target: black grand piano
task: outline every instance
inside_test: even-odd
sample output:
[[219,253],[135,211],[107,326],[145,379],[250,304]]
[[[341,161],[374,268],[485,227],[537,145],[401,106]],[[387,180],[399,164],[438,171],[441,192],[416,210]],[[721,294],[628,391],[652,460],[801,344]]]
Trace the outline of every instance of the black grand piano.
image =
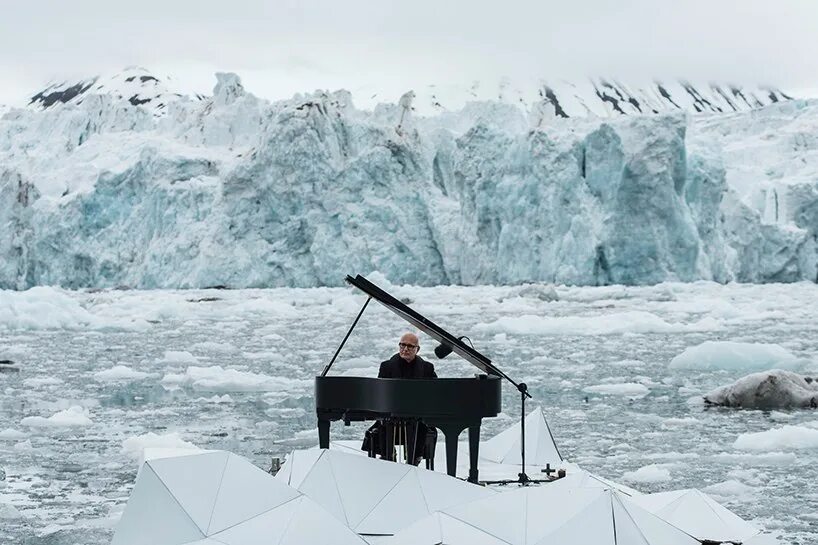
[[[501,379],[507,379],[519,389],[526,385],[516,383],[492,364],[488,358],[363,277],[359,275],[355,277],[347,276],[346,281],[366,294],[368,298],[332,359],[315,381],[315,396],[320,448],[329,448],[330,422],[341,419],[347,424],[352,421],[399,418],[418,419],[441,430],[445,434],[447,473],[455,477],[459,433],[465,429],[469,429],[470,468],[468,481],[478,482],[477,466],[481,418],[497,416],[501,409]],[[454,352],[477,367],[482,373],[472,378],[408,379],[327,376],[328,372],[372,298],[441,344],[435,351],[440,356]]]

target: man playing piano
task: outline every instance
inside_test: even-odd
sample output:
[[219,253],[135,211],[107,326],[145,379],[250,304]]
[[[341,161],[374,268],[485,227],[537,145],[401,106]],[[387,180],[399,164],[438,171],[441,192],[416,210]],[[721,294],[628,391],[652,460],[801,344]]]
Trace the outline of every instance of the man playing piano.
[[[436,441],[437,433],[436,428],[430,428],[418,421],[398,422],[390,422],[387,426],[379,420],[367,431],[363,442],[362,449],[373,454],[380,454],[385,459],[393,459],[394,453],[386,453],[386,433],[394,434],[394,444],[409,445],[414,439],[416,456],[414,460],[408,460],[414,465],[418,465],[423,454],[427,440],[432,443]],[[417,354],[420,348],[418,335],[408,332],[402,335],[398,344],[399,352],[380,364],[378,378],[423,379],[437,378],[433,364],[428,362]]]
[[379,371],[378,378],[437,378],[433,364],[428,362],[418,355],[419,347],[419,338],[410,331],[401,336],[398,346],[400,351],[387,360],[381,363]]

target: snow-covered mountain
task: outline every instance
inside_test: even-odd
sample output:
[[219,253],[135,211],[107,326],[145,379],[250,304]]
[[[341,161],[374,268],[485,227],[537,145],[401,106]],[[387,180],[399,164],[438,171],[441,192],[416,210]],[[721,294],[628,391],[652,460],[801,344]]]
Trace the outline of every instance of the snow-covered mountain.
[[[130,67],[121,72],[104,76],[98,76],[77,81],[64,81],[51,84],[31,97],[28,104],[31,108],[42,110],[66,104],[80,105],[89,97],[97,95],[105,95],[116,101],[123,101],[135,106],[141,106],[157,115],[161,115],[170,103],[182,98],[184,94],[173,87],[168,78],[158,77],[142,67]],[[200,95],[192,98],[201,99]]]
[[[559,80],[540,80],[527,83],[504,80],[497,82],[475,82],[469,85],[430,85],[417,88],[414,106],[419,114],[428,115],[460,109],[471,101],[490,101],[516,105],[525,109],[536,108],[543,115],[567,118],[572,117],[658,114],[682,110],[693,113],[726,113],[749,110],[792,99],[788,94],[774,87],[704,83],[693,83],[686,81],[654,81],[641,84],[626,84],[613,79],[595,78],[571,82]],[[391,102],[396,99],[375,90],[370,93],[355,93],[356,106],[368,108],[380,101]]]
[[564,117],[556,113],[555,102],[481,101],[426,117],[392,102],[357,110],[349,92],[320,92],[271,103],[246,92],[235,74],[219,74],[212,97],[177,97],[152,104],[125,92],[91,92],[93,86],[63,103],[8,110],[0,122],[0,287],[19,288],[41,284],[81,287],[310,286],[339,284],[346,273],[379,270],[394,282],[419,284],[556,282],[573,284],[642,283],[703,280],[754,282],[816,280],[818,209],[818,102],[769,98],[770,105],[745,111],[696,115],[656,108],[659,114]]
[[[655,81],[639,84],[627,84],[613,79],[593,78],[573,82],[554,80],[511,81],[507,79],[478,81],[467,84],[423,85],[414,90],[413,110],[419,116],[461,110],[467,103],[488,101],[518,106],[526,110],[534,108],[540,116],[573,117],[657,114],[682,110],[693,113],[726,113],[751,110],[794,98],[772,86],[755,86],[679,81]],[[89,95],[105,94],[116,100],[142,106],[157,115],[162,115],[169,104],[185,95],[169,78],[155,75],[143,68],[131,67],[119,73],[76,81],[53,83],[31,97],[29,104],[32,108],[45,109],[63,104],[81,104]],[[375,85],[356,89],[353,98],[357,107],[371,110],[381,103],[395,103],[398,97],[391,96]],[[192,99],[203,99],[204,95],[191,95]]]

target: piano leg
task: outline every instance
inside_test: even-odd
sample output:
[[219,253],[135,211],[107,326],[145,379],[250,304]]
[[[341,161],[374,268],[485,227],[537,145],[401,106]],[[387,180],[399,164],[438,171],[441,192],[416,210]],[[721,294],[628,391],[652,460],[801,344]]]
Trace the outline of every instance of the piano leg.
[[329,448],[329,434],[331,421],[327,420],[319,419],[318,424],[319,444],[320,448],[327,449]]
[[446,450],[447,474],[453,477],[456,477],[456,471],[458,444],[458,437],[461,430],[449,429],[448,432],[445,428],[444,430]]
[[468,427],[469,443],[469,447],[470,467],[468,481],[477,484],[478,482],[478,456],[480,436],[480,424]]
[[381,458],[390,461],[395,461],[395,444],[396,424],[388,419],[383,421],[383,431],[385,434],[385,439],[384,443],[385,447],[385,452],[381,453]]

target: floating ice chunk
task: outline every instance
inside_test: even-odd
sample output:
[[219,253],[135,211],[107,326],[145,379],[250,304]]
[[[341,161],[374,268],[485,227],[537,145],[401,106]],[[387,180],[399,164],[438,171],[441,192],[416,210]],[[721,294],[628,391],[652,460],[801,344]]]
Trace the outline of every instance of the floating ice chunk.
[[165,351],[163,358],[157,361],[157,363],[191,364],[199,363],[199,360],[194,355],[186,351]]
[[649,483],[666,482],[671,480],[671,475],[668,469],[659,464],[649,464],[651,465],[644,466],[635,471],[624,473],[623,478],[629,481],[639,483]]
[[717,388],[704,396],[705,403],[730,407],[760,409],[765,409],[799,407],[818,407],[818,382],[795,373],[777,369],[771,371],[755,373],[742,378],[731,384]]
[[239,352],[238,351],[237,347],[229,343],[222,343],[210,341],[203,341],[195,344],[191,347],[195,350],[208,353],[231,354]]
[[7,501],[0,500],[0,520],[10,520],[19,519],[23,517],[19,510],[15,508],[12,504],[5,502]]
[[707,341],[699,345],[685,349],[682,353],[673,358],[670,363],[670,368],[703,369],[754,369],[758,370],[778,368],[791,369],[802,366],[804,362],[779,345],[775,344],[748,343],[728,341]]
[[718,483],[706,487],[702,490],[711,495],[723,498],[738,497],[747,497],[753,495],[755,489],[737,480],[732,479],[724,482]]
[[58,378],[54,377],[34,377],[23,380],[23,384],[26,386],[35,388],[43,386],[46,386],[63,384],[64,381]]
[[[151,432],[142,435],[129,438],[123,441],[122,446],[122,452],[127,455],[138,460],[140,464],[150,455],[160,458],[162,453],[169,453],[174,450],[189,453],[192,451],[202,451],[199,447],[182,439],[178,432],[174,432],[161,435]],[[147,449],[158,449],[152,451]]]
[[233,399],[227,394],[225,394],[220,396],[218,395],[211,396],[210,398],[198,398],[194,401],[205,403],[213,403],[217,404],[226,403],[232,403]]
[[72,406],[47,418],[39,416],[26,417],[21,420],[21,425],[40,428],[59,427],[64,427],[87,426],[92,424],[88,411],[80,406]]
[[305,388],[311,385],[311,381],[293,379],[285,377],[275,377],[232,369],[225,369],[220,366],[206,367],[191,366],[182,374],[167,374],[161,381],[163,385],[172,386],[186,386],[197,390],[215,392],[252,392],[281,391],[293,388]]
[[591,386],[583,388],[583,392],[590,393],[594,393],[608,395],[619,395],[629,397],[643,397],[649,393],[649,389],[642,384],[634,383],[618,383],[616,384],[603,384]]
[[700,421],[699,419],[691,417],[684,418],[667,418],[662,421],[662,427],[693,426],[697,425]]
[[757,454],[735,453],[720,453],[710,457],[713,461],[732,465],[741,464],[746,465],[769,466],[788,466],[794,464],[798,458],[795,453],[787,452],[766,452]]
[[79,330],[84,329],[115,329],[136,330],[145,329],[149,325],[143,320],[137,320],[117,318],[108,318],[96,315],[83,308],[77,299],[71,297],[67,291],[51,287],[36,287],[20,292],[0,290],[0,329],[44,330],[55,329]]
[[741,434],[733,444],[734,448],[747,451],[763,451],[774,452],[804,449],[818,449],[818,429],[802,426],[785,425],[783,427],[761,432]]
[[486,324],[478,324],[474,327],[480,331],[516,334],[593,335],[633,333],[673,333],[703,331],[715,331],[722,328],[721,323],[712,318],[706,318],[691,324],[667,322],[654,314],[642,311],[626,312],[593,316],[577,316],[555,317],[528,315],[510,317],[506,316]]
[[516,289],[512,290],[511,295],[528,298],[532,298],[547,302],[558,301],[559,297],[554,286],[546,284],[526,284]]
[[23,292],[1,291],[0,304],[0,327],[11,329],[38,330],[43,329],[83,329],[96,322],[95,317],[86,310],[74,299],[70,297],[62,290],[49,287],[35,287]]
[[158,375],[134,370],[127,366],[123,365],[117,365],[112,368],[100,371],[94,374],[94,378],[98,381],[105,382],[122,382],[136,380],[140,380],[149,377],[154,377]]
[[16,440],[25,438],[27,435],[26,433],[10,428],[6,428],[0,432],[0,440]]

